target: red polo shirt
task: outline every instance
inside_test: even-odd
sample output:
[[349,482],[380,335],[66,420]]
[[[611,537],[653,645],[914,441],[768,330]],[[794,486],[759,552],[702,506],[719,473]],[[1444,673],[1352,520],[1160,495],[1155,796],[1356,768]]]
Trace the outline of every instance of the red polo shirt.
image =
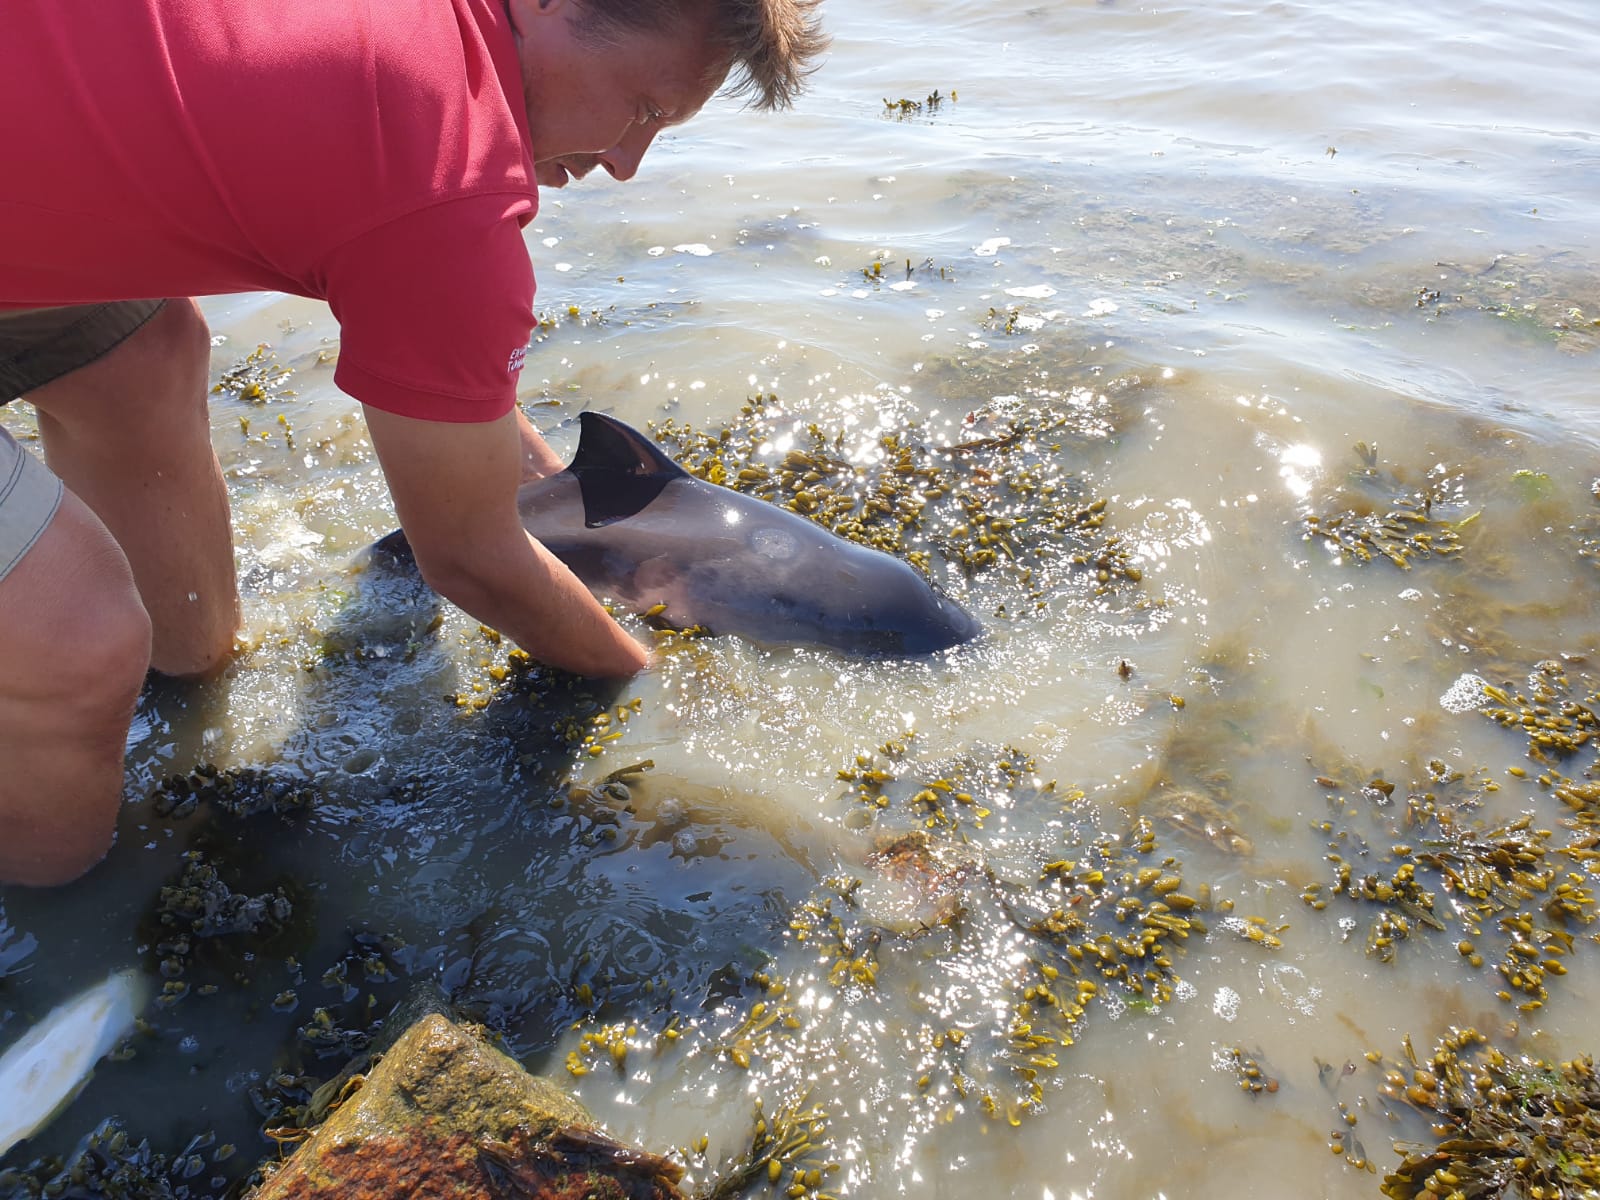
[[508,412],[533,322],[534,275],[521,234],[537,203],[516,47],[500,0],[8,0],[0,27],[0,308],[272,289],[327,300],[342,329],[336,383],[363,403],[403,415],[450,421],[486,421]]

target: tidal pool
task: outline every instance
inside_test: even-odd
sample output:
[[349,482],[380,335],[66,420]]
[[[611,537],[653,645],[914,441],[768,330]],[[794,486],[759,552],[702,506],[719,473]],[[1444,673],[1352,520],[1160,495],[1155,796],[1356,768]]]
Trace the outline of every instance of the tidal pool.
[[[798,113],[766,119],[718,107],[661,145],[637,182],[553,193],[529,233],[545,319],[524,375],[523,404],[563,453],[586,406],[656,427],[670,451],[707,470],[706,432],[734,468],[811,461],[770,495],[891,542],[982,618],[983,639],[929,660],[881,661],[652,632],[659,663],[627,686],[600,690],[520,663],[504,642],[361,555],[394,521],[358,412],[330,383],[338,330],[322,306],[280,296],[214,298],[214,432],[233,495],[246,626],[236,664],[204,689],[154,684],[140,701],[117,849],[87,880],[56,892],[0,891],[0,1042],[115,968],[136,967],[161,995],[142,1028],[47,1131],[6,1156],[5,1169],[69,1152],[106,1117],[154,1151],[139,1194],[220,1195],[278,1150],[269,1138],[415,985],[437,985],[527,1064],[566,1082],[616,1136],[680,1153],[700,1182],[749,1145],[755,1111],[815,1110],[816,1130],[775,1187],[836,1196],[1242,1197],[1373,1197],[1408,1147],[1438,1140],[1405,1096],[1439,1041],[1461,1026],[1556,1064],[1593,1053],[1596,708],[1600,705],[1599,285],[1600,117],[1591,84],[1600,44],[1579,0],[1465,4],[1448,18],[1379,6],[950,3],[931,15],[902,0],[863,14],[835,8],[836,49]],[[0,419],[25,438],[31,417],[13,404]]]

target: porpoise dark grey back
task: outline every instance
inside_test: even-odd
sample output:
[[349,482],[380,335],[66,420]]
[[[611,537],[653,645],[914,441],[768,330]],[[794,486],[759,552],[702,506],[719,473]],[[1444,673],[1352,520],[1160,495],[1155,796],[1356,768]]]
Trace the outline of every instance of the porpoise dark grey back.
[[825,645],[852,654],[907,655],[934,653],[977,637],[982,628],[960,605],[940,594],[911,565],[882,552],[853,543],[788,510],[690,476],[641,432],[608,415],[582,412],[579,446],[567,471],[524,488],[518,500],[525,527],[595,591],[644,612],[666,605],[660,616],[677,627],[702,626],[716,634],[736,634],[764,644]]

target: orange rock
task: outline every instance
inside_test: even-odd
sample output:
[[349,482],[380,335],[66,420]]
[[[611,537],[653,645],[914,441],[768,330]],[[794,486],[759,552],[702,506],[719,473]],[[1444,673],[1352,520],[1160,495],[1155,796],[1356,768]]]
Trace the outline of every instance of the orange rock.
[[398,1039],[362,1083],[299,1150],[256,1191],[252,1200],[563,1200],[683,1200],[676,1185],[683,1171],[670,1160],[619,1144],[596,1129],[588,1111],[555,1085],[532,1075],[472,1031],[436,1013],[420,1019]]

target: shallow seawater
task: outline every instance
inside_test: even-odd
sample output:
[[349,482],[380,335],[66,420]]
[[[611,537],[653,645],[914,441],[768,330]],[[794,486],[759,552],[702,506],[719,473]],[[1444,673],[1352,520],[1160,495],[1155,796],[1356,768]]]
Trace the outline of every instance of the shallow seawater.
[[[532,1067],[564,1079],[615,1135],[687,1155],[701,1180],[747,1141],[754,1103],[818,1105],[820,1190],[836,1195],[1160,1197],[1375,1196],[1398,1142],[1427,1142],[1426,1123],[1383,1098],[1369,1051],[1394,1061],[1463,1024],[1554,1061],[1593,1052],[1594,926],[1522,902],[1533,923],[1517,937],[1442,885],[1437,864],[1496,839],[1517,841],[1580,889],[1592,879],[1582,812],[1556,795],[1596,766],[1593,743],[1537,761],[1483,683],[1578,712],[1600,705],[1600,431],[1594,370],[1600,338],[1600,41],[1583,0],[1459,5],[1448,18],[1372,4],[961,3],[830,11],[837,47],[798,112],[769,118],[717,107],[657,147],[639,180],[551,192],[529,234],[546,319],[524,374],[524,404],[563,454],[587,406],[634,421],[756,431],[768,464],[819,435],[867,481],[888,477],[886,437],[948,473],[907,542],[986,626],[981,640],[933,659],[873,662],[728,640],[660,638],[658,666],[621,688],[599,689],[516,668],[505,645],[361,554],[394,520],[355,406],[331,386],[337,329],[323,306],[279,296],[212,299],[215,437],[233,493],[247,647],[217,684],[148,691],[130,737],[128,803],[113,856],[81,884],[52,893],[0,892],[0,1043],[111,969],[135,965],[168,990],[142,1030],[46,1132],[5,1160],[65,1152],[107,1115],[169,1155],[208,1130],[240,1151],[183,1182],[206,1195],[272,1152],[262,1117],[335,1073],[388,1008],[420,982],[438,985]],[[959,525],[977,510],[1021,520],[994,565],[963,569]],[[1572,936],[1536,1007],[1497,970],[1520,940],[1551,962]],[[1373,897],[1414,856],[1434,921]],[[1064,500],[1104,503],[1102,524],[1046,532]],[[1175,890],[1205,927],[1142,919]],[[1112,942],[1160,926],[1141,957]],[[240,395],[241,363],[266,401]]]

